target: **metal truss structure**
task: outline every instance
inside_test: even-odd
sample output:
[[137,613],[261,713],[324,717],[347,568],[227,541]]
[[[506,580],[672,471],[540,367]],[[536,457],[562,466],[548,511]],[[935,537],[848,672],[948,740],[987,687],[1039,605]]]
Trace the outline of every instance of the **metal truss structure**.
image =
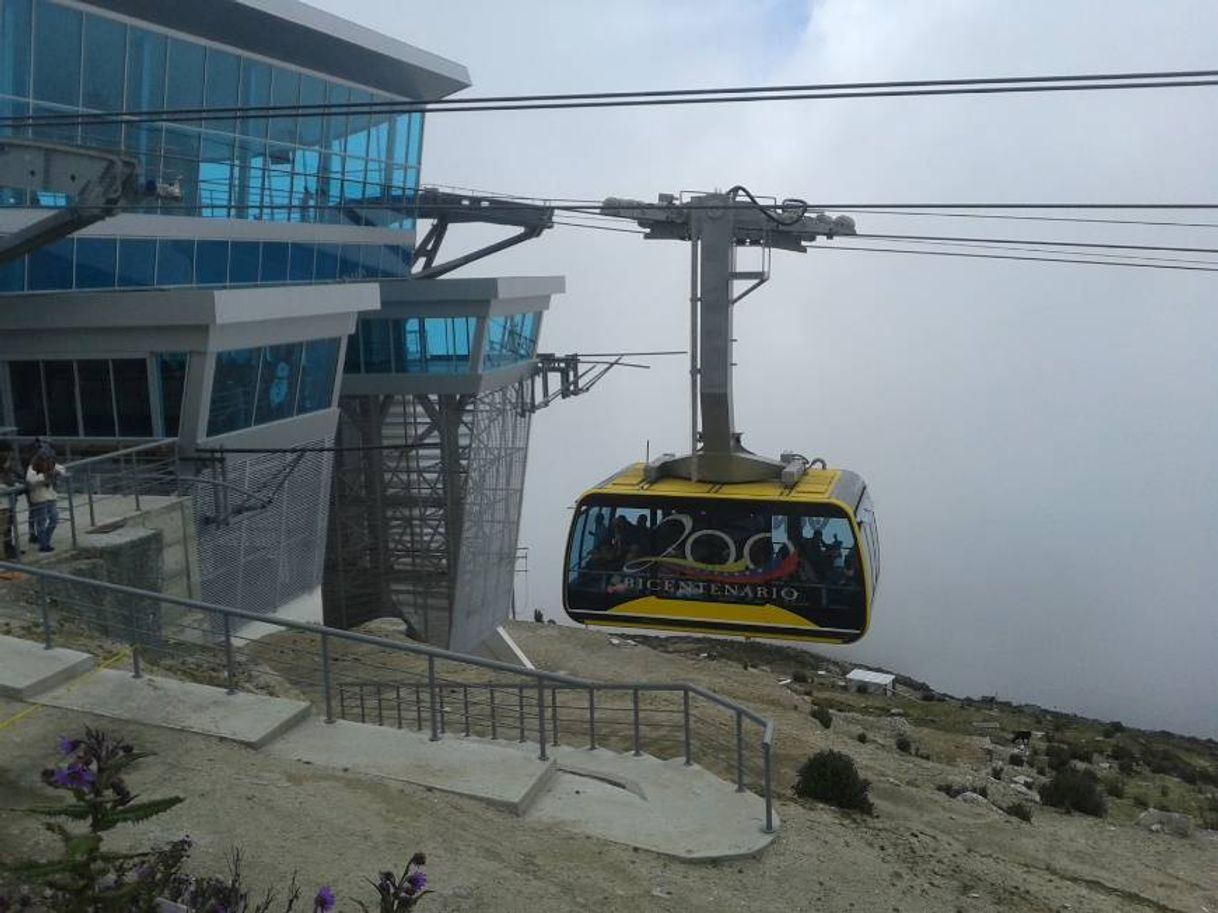
[[473,650],[510,612],[530,419],[521,384],[472,395],[442,394],[403,394],[341,397],[323,594],[328,623],[350,628],[375,617],[400,616],[428,643],[458,650]]

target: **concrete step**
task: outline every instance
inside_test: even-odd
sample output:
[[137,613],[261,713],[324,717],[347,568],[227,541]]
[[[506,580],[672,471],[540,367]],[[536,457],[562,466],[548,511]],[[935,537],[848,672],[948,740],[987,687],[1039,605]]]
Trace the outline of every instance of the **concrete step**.
[[262,747],[311,715],[311,705],[305,702],[244,693],[227,694],[222,688],[151,676],[135,678],[127,671],[103,669],[91,675],[86,685],[61,687],[34,698],[34,703],[211,736],[257,748]]
[[90,655],[62,648],[44,649],[42,645],[29,641],[0,635],[0,697],[28,700],[90,671],[94,664],[94,658]]

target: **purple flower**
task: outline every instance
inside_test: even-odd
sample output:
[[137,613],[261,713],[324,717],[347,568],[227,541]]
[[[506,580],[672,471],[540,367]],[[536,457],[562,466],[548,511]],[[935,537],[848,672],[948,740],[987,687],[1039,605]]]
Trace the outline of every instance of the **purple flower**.
[[325,913],[333,908],[335,903],[335,897],[333,892],[328,885],[323,885],[317,892],[314,903],[314,910]]
[[403,894],[406,896],[412,896],[422,891],[427,883],[427,877],[425,873],[421,871],[416,871],[408,875],[403,886]]
[[81,745],[80,739],[71,739],[66,736],[60,735],[57,740],[57,747],[60,754],[65,757],[73,755]]
[[94,773],[89,767],[74,763],[65,768],[57,768],[44,772],[43,778],[46,783],[54,788],[69,789],[86,789],[93,785],[96,778]]

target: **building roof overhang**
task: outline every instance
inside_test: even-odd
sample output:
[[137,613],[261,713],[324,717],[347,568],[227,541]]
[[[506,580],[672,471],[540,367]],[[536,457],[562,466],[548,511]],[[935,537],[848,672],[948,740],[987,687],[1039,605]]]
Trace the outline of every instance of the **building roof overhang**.
[[207,0],[201,3],[169,2],[162,0],[80,0],[87,5],[344,80],[404,98],[424,100],[443,98],[471,85],[467,67],[296,0]]

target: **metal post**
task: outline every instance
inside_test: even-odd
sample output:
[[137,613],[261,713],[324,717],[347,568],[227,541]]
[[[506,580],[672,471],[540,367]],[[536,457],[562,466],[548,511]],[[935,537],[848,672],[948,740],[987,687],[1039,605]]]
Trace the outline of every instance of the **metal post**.
[[744,792],[744,760],[743,737],[743,712],[737,709],[736,714],[736,738],[737,760],[737,792]]
[[132,645],[133,678],[137,679],[142,678],[139,643]]
[[235,672],[233,650],[231,635],[231,618],[226,612],[223,616],[224,639],[226,670],[226,692],[231,695],[235,693]]
[[358,686],[360,721],[362,723],[366,723],[366,714],[365,697],[364,692],[365,688],[364,683],[359,683]]
[[414,689],[415,693],[416,715],[416,719],[417,731],[421,732],[423,729],[423,720],[421,698],[421,687],[417,684]]
[[526,742],[524,695],[524,686],[523,684],[518,687],[518,708],[519,730],[519,742]]
[[642,754],[640,746],[640,717],[639,690],[635,687],[632,692],[633,712],[633,734],[634,746],[633,753],[636,757]]
[[539,759],[543,761],[547,760],[546,745],[545,714],[545,690],[544,681],[538,677],[537,682],[537,703],[538,727]]
[[49,599],[46,588],[46,583],[45,578],[39,576],[39,594],[41,609],[41,618],[44,636],[44,648],[48,650],[52,649],[52,629],[49,616]]
[[471,735],[470,716],[468,685],[463,683],[462,687],[463,703],[464,725],[464,734],[467,736]]
[[557,697],[557,687],[551,688],[551,718],[552,724],[551,728],[553,744],[558,747],[559,741],[559,719]]
[[588,693],[589,725],[590,737],[590,749],[595,750],[597,746],[596,741],[595,712],[595,689],[589,686]]
[[765,817],[765,833],[773,833],[773,819],[771,777],[771,745],[767,742],[763,742],[762,746],[763,754]]
[[[78,543],[78,536],[74,505],[73,481],[70,473],[66,479],[68,491],[68,499],[69,521],[72,545],[75,549]],[[90,504],[90,512],[92,512],[92,508]]]
[[446,715],[447,711],[446,704],[446,690],[442,683],[438,689],[439,715],[439,730],[441,735],[446,734],[447,730],[447,722]]
[[397,728],[400,730],[402,725],[401,684],[395,686],[396,723]]
[[[324,632],[321,636],[321,651],[322,675],[325,709],[325,723],[331,723],[335,721],[332,704],[331,687],[331,667],[329,649],[329,637]],[[345,720],[345,704],[343,692],[340,687],[339,693],[342,715]]]
[[376,683],[376,696],[378,715],[378,725],[383,726],[384,724],[382,688],[381,683]]
[[496,713],[495,694],[495,689],[494,685],[489,685],[488,690],[490,714],[491,736],[492,739],[497,739],[498,735],[498,730]]
[[683,691],[683,713],[684,735],[685,765],[692,765],[691,715],[690,710],[691,699],[689,690]]
[[[85,466],[85,478],[87,502],[89,510],[90,523],[91,527],[96,525],[95,510],[92,481],[92,465],[90,464]],[[69,475],[69,489],[71,492],[70,477]]]
[[428,659],[428,683],[430,712],[431,734],[431,740],[437,742],[440,738],[439,721],[437,711],[435,683],[435,657],[429,654]]
[[137,512],[141,511],[138,474],[137,457],[135,453],[130,453],[131,463],[131,484],[134,492],[135,506]]

